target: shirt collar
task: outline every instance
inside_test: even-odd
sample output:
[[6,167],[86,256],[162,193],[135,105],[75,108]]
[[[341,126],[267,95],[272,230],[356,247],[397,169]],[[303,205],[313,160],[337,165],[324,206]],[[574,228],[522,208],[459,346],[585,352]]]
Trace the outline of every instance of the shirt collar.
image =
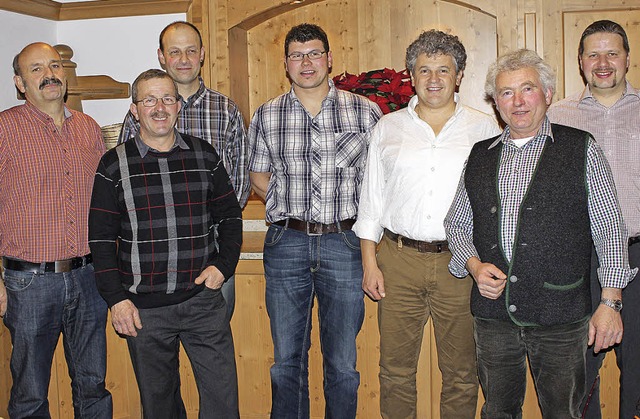
[[[322,107],[329,101],[334,103],[337,99],[338,92],[332,79],[330,77],[328,80],[329,87],[329,91],[327,95],[323,100]],[[294,89],[292,84],[288,96],[292,103],[298,103],[302,106],[299,99],[295,93]]]
[[[622,95],[618,100],[618,101],[626,96],[631,95],[640,98],[640,93],[635,89],[633,87],[628,80],[625,79],[625,89]],[[580,102],[591,99],[597,102],[597,99],[594,98],[589,85],[587,84],[584,89],[578,100]]]
[[[152,148],[145,143],[141,138],[139,132],[135,137],[135,143],[137,147],[141,157],[143,158],[151,151],[158,153],[168,153],[166,152],[161,152]],[[168,152],[173,151],[177,147],[178,147],[184,150],[190,149],[178,131],[174,129],[175,138],[174,139],[174,143],[172,147]]]
[[[407,107],[409,115],[414,119],[421,119],[415,110],[416,106],[418,105],[419,99],[417,95],[414,95],[410,100]],[[462,106],[460,103],[460,98],[458,93],[454,93],[454,97],[455,107],[454,113],[450,119],[455,118],[462,110]]]
[[206,88],[202,77],[198,77],[199,83],[199,87],[197,91],[192,95],[185,100],[181,95],[180,99],[182,102],[183,107],[192,107],[197,105],[201,102],[204,97],[206,92]]
[[[38,108],[33,104],[27,100],[25,103],[25,107],[39,119],[45,122],[52,119],[50,116]],[[65,120],[73,116],[72,112],[68,109],[66,105],[64,107],[64,114]]]
[[[551,124],[548,118],[545,116],[541,127],[538,132],[534,137],[529,143],[543,139],[550,138],[553,143],[554,140],[553,133],[551,129]],[[487,149],[492,149],[500,143],[506,144],[507,142],[512,141],[510,138],[510,127],[506,126],[505,130],[503,132]]]

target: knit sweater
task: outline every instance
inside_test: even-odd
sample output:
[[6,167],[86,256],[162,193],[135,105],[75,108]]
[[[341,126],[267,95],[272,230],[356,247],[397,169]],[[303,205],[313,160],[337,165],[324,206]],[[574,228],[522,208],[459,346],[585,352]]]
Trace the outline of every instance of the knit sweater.
[[[158,152],[151,149],[142,156],[136,141],[129,141],[110,150],[102,157],[95,177],[89,219],[89,242],[93,257],[99,291],[110,307],[128,298],[139,308],[159,307],[183,302],[199,292],[204,285],[195,285],[194,281],[206,266],[214,265],[227,279],[233,274],[239,258],[242,239],[241,211],[227,173],[213,147],[199,138],[176,133],[176,146],[168,152]],[[217,225],[219,252],[214,246]]]

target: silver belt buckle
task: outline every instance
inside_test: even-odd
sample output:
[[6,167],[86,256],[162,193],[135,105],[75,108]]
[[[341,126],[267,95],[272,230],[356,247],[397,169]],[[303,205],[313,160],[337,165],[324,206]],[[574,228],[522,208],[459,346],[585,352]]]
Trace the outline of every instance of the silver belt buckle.
[[69,272],[71,271],[72,263],[72,259],[67,259],[65,260],[55,261],[54,264],[54,269],[55,273]]
[[[310,236],[320,236],[323,234],[322,231],[322,224],[318,223],[313,223],[314,228],[312,231],[310,228],[311,223],[310,222],[306,222],[306,234]],[[317,229],[319,225],[320,227],[320,232],[317,232]]]

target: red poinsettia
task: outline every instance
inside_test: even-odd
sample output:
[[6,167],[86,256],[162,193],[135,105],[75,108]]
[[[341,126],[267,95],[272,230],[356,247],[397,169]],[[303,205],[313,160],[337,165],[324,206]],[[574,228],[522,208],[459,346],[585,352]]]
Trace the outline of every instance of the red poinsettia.
[[392,69],[385,68],[381,70],[373,70],[356,75],[345,72],[334,77],[333,80],[337,88],[355,93],[364,96],[378,104],[384,114],[406,107],[414,92],[410,79],[410,75],[406,69],[398,72]]

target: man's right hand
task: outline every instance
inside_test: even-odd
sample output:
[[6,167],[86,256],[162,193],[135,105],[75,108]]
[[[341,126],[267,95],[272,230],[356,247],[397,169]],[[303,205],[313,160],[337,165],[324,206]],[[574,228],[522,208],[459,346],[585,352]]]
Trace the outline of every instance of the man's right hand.
[[466,264],[468,270],[476,282],[480,293],[483,297],[496,300],[502,294],[506,285],[506,275],[496,266],[490,263],[484,263],[480,261],[480,259],[474,256],[469,259]]
[[112,323],[117,333],[133,337],[137,336],[137,329],[142,329],[142,324],[140,319],[138,310],[132,302],[131,300],[127,299],[116,304],[111,307],[111,313]]
[[365,293],[371,298],[375,301],[378,301],[385,297],[384,283],[384,279],[383,274],[377,266],[372,267],[368,267],[364,269],[362,287]]

